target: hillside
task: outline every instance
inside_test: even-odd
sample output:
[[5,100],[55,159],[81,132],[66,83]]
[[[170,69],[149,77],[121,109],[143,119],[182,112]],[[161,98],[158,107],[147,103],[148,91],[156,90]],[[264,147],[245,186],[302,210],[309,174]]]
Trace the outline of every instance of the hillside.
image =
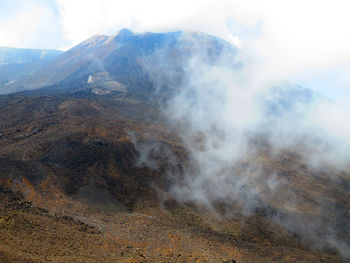
[[0,96],[0,253],[0,261],[9,262],[299,262],[348,262],[350,257],[348,250],[350,242],[350,169],[347,163],[325,157],[339,157],[324,132],[311,126],[307,115],[317,106],[332,105],[327,99],[311,90],[294,84],[279,83],[264,90],[252,91],[245,81],[245,62],[249,62],[239,50],[222,39],[200,33],[177,32],[165,33],[135,33],[128,30],[123,30],[112,36],[98,35],[47,61],[44,67],[35,68],[33,72],[21,71],[20,77],[8,86],[21,92]]
[[[166,132],[165,123],[160,119],[158,111],[146,105],[116,102],[113,98],[100,96],[87,99],[64,97],[31,97],[9,96],[1,97],[0,180],[2,187],[23,193],[25,200],[33,203],[31,205],[21,201],[23,197],[13,199],[13,194],[2,190],[1,231],[2,242],[7,245],[1,248],[1,257],[12,262],[25,262],[29,259],[35,262],[49,259],[60,263],[68,258],[73,262],[103,262],[107,260],[119,262],[152,262],[166,260],[170,262],[224,262],[231,259],[237,262],[321,262],[342,262],[335,252],[317,251],[295,235],[269,219],[270,210],[260,210],[244,219],[242,215],[230,215],[220,209],[216,213],[192,204],[181,205],[171,198],[161,197],[159,190],[168,188],[170,181],[162,172],[137,165],[138,153],[129,134],[132,130],[135,136],[142,140],[149,140],[143,135],[151,131],[158,136],[159,142],[168,145],[181,157],[186,153],[177,137]],[[299,194],[303,201],[301,211],[306,212],[317,208],[320,196],[332,196],[335,203],[328,203],[335,208],[348,207],[348,191],[344,183],[349,181],[349,174],[342,174],[343,183],[333,188],[323,188],[328,183],[317,184],[315,180],[305,181],[303,175],[306,171],[297,157],[286,153],[284,160],[275,160],[266,153],[259,157],[268,169],[278,171],[289,180],[280,196],[287,199],[286,192]],[[268,201],[272,210],[278,208],[278,199]],[[15,258],[14,250],[21,251]],[[37,206],[49,212],[38,210]],[[281,162],[288,164],[281,167]]]

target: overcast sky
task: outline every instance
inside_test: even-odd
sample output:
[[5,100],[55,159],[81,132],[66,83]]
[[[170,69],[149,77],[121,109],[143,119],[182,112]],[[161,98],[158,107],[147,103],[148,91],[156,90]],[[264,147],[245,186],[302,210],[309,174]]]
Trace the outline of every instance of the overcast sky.
[[159,0],[55,0],[0,0],[0,46],[35,48],[52,48],[65,50],[95,34],[112,34],[123,28],[129,28],[136,32],[151,31],[168,31],[177,30],[200,31],[219,36],[231,42],[262,63],[266,69],[266,73],[277,78],[284,78],[318,90],[333,98],[342,99],[347,98],[350,68],[350,1],[344,0],[240,0],[179,0],[175,1]]

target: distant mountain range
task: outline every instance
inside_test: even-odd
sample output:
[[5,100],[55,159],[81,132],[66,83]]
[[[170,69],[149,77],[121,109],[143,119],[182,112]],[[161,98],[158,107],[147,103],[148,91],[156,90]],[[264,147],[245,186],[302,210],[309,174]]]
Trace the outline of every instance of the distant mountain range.
[[25,49],[5,47],[0,47],[0,94],[9,93],[23,89],[21,85],[17,85],[18,81],[36,72],[41,68],[58,56],[64,52],[57,50],[33,49]]
[[[175,86],[183,79],[184,61],[199,49],[202,59],[216,60],[224,50],[229,54],[231,61],[239,50],[229,43],[219,38],[201,33],[190,33],[181,31],[166,33],[147,33],[137,34],[127,29],[123,29],[113,36],[99,35],[93,36],[65,52],[37,50],[30,52],[26,50],[16,50],[6,56],[0,54],[0,61],[6,61],[6,66],[21,74],[0,74],[0,94],[3,94],[26,90],[31,90],[45,87],[46,91],[57,92],[70,92],[88,89],[91,93],[101,94],[117,93],[123,97],[145,98],[149,96],[150,91],[155,89],[154,79],[158,80],[156,86]],[[6,50],[0,50],[4,54]]]
[[42,62],[47,62],[51,60],[59,55],[63,53],[63,51],[57,50],[35,49],[26,49],[16,48],[4,47],[0,47],[0,64],[1,66],[13,64],[26,64]]

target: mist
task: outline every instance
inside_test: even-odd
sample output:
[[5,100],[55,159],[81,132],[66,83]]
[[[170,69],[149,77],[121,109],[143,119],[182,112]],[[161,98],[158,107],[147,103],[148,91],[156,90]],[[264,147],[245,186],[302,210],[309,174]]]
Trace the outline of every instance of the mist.
[[[320,196],[314,207],[303,195],[306,188],[297,190],[290,186],[289,178],[291,171],[297,170],[300,180],[313,180],[326,188],[335,189],[341,183],[341,171],[349,171],[350,149],[350,113],[335,102],[318,92],[285,80],[274,80],[270,70],[258,62],[254,61],[238,49],[223,49],[218,58],[213,60],[206,45],[199,46],[194,44],[193,51],[182,63],[182,78],[180,82],[171,61],[163,58],[168,50],[158,50],[152,57],[152,63],[143,64],[152,77],[156,86],[164,86],[164,78],[169,83],[176,83],[176,93],[161,106],[162,114],[169,124],[169,132],[176,133],[187,153],[188,166],[184,166],[182,162],[170,148],[150,141],[146,144],[136,144],[141,156],[139,163],[158,170],[157,162],[152,156],[161,156],[168,166],[163,173],[172,181],[167,194],[181,203],[194,203],[216,211],[218,204],[225,204],[227,213],[232,215],[236,213],[249,216],[260,212],[315,246],[337,249],[345,258],[349,258],[349,241],[341,237],[345,222],[339,218],[349,217],[344,207],[337,210],[332,203],[333,196]],[[277,163],[282,168],[276,169]]]

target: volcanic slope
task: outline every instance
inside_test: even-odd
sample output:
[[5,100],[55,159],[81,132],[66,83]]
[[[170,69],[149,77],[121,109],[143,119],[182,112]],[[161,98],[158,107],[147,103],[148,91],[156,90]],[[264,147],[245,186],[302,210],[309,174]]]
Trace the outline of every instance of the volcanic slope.
[[[182,80],[184,75],[184,61],[200,47],[202,56],[213,61],[217,60],[225,50],[227,60],[232,60],[239,50],[222,39],[201,33],[190,33],[181,31],[164,33],[135,33],[127,29],[123,29],[111,36],[97,35],[90,38],[61,54],[39,69],[24,75],[19,79],[8,85],[9,93],[13,90],[19,91],[45,88],[44,94],[50,93],[65,93],[87,89],[96,94],[119,93],[120,98],[131,97],[146,100],[156,89],[164,96],[168,96]],[[166,67],[158,63],[161,61],[166,62]],[[156,77],[158,84],[154,83]]]
[[[155,154],[154,159],[158,161],[159,169],[150,169],[139,164],[140,154],[135,147],[135,140],[147,142],[150,132],[158,143],[170,148],[175,155],[186,164],[186,152],[175,132],[169,132],[166,124],[156,108],[149,104],[134,101],[133,103],[120,101],[118,95],[95,95],[85,90],[86,94],[42,96],[17,94],[0,97],[0,214],[0,262],[41,262],[45,261],[60,262],[344,262],[335,250],[321,250],[311,246],[297,235],[281,227],[268,217],[269,211],[259,210],[248,216],[225,213],[225,207],[212,211],[194,204],[180,204],[166,194],[172,179],[165,176],[166,160]],[[310,206],[317,207],[317,200],[327,191],[334,195],[330,205],[349,208],[348,191],[345,184],[339,188],[326,188],[314,178],[303,179],[303,173],[307,172],[294,153],[285,153],[283,159],[277,159],[262,151],[258,156],[268,169],[278,171],[289,180],[284,189],[301,195],[306,200],[303,208],[306,214]],[[278,210],[278,200],[269,200],[270,206]],[[349,174],[342,172],[343,182],[348,182]]]

